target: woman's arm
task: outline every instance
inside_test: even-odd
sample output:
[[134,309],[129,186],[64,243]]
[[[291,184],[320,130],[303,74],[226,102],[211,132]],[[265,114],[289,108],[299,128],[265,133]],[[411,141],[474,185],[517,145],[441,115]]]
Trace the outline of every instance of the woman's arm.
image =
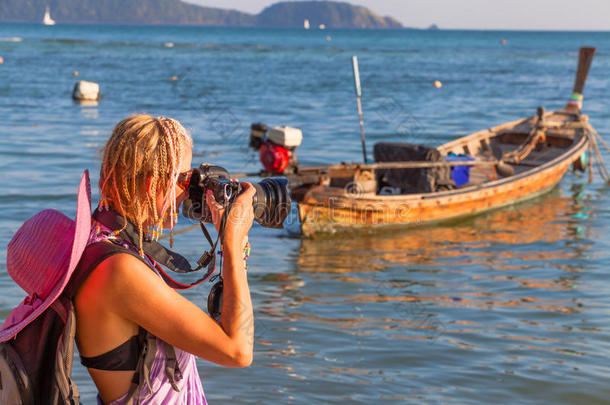
[[[227,334],[236,337],[238,346],[245,349],[242,353],[241,363],[248,366],[252,361],[254,320],[250,293],[245,270],[244,253],[248,232],[252,224],[254,215],[252,205],[252,201],[255,191],[252,185],[245,182],[241,184],[243,190],[234,203],[228,215],[223,241],[223,297],[220,323]],[[211,210],[214,223],[217,227],[224,212],[221,206],[217,204],[212,193],[208,191],[206,198]]]
[[[225,228],[223,277],[224,281],[223,303],[220,324],[217,323],[195,304],[189,301],[166,285],[155,273],[137,258],[130,255],[115,255],[103,262],[92,275],[94,279],[87,283],[98,292],[92,294],[107,305],[104,310],[137,324],[163,340],[183,350],[220,365],[232,367],[244,367],[251,364],[253,347],[253,312],[244,264],[243,250],[248,231],[251,226],[253,217],[252,202],[254,187],[243,182],[244,192],[237,198],[229,215],[229,220]],[[213,215],[217,220],[222,213],[218,205],[211,205]],[[214,203],[213,198],[208,196],[208,203]]]

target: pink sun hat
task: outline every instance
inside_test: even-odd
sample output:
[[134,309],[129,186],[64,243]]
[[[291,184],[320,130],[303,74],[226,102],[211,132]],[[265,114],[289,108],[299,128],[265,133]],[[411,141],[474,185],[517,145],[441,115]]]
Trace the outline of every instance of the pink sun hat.
[[81,179],[78,193],[76,219],[72,220],[58,211],[49,209],[40,212],[25,222],[10,241],[7,250],[7,270],[12,279],[29,294],[21,304],[12,310],[8,317],[0,328],[0,342],[10,340],[48,308],[62,293],[77,266],[88,241],[91,225],[91,203],[89,174],[86,170]]

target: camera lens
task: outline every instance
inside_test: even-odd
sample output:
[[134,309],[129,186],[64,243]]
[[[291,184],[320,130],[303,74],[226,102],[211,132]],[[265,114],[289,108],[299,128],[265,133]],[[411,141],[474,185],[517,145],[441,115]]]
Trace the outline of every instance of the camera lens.
[[[188,187],[189,197],[183,204],[183,215],[189,218],[209,223],[213,220],[205,199],[206,190],[212,191],[217,201],[222,204],[234,200],[241,191],[239,183],[232,182],[226,169],[217,166],[202,164],[199,169],[193,169]],[[291,201],[287,187],[288,181],[284,178],[267,178],[253,185],[256,191],[253,199],[254,219],[264,227],[277,228],[283,228],[283,222],[290,212]]]
[[254,216],[255,220],[265,227],[276,228],[282,228],[283,222],[290,211],[291,200],[287,188],[287,180],[283,178],[268,178],[254,185],[256,192],[253,200]]

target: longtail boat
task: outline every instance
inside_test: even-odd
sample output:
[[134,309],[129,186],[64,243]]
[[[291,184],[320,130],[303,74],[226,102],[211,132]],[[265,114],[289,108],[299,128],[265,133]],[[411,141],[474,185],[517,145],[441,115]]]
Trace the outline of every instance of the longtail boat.
[[[332,233],[343,230],[369,230],[381,227],[399,227],[443,221],[473,215],[533,198],[547,192],[557,185],[570,167],[585,171],[588,167],[590,178],[598,140],[603,143],[588,122],[588,117],[581,112],[583,89],[596,48],[581,48],[573,94],[565,108],[550,113],[539,107],[536,115],[479,131],[435,148],[443,159],[436,161],[385,161],[372,164],[343,164],[309,167],[296,167],[293,173],[286,174],[292,187],[291,197],[297,202],[303,237],[322,233]],[[383,175],[404,180],[406,176],[422,175],[422,171],[446,168],[453,170],[462,166],[468,168],[468,181],[460,186],[417,192],[418,190],[385,192],[380,185]],[[449,156],[468,157],[462,161],[445,161]],[[388,144],[385,148],[400,147],[400,144]]]
[[399,143],[379,143],[374,146],[375,163],[368,165],[360,99],[361,94],[357,58],[353,59],[363,152],[365,163],[346,163],[318,166],[300,166],[294,152],[302,140],[301,130],[288,127],[276,127],[268,131],[266,125],[259,123],[252,124],[250,146],[260,151],[260,158],[265,169],[258,173],[232,175],[238,177],[283,175],[288,178],[292,200],[297,203],[302,235],[308,237],[318,234],[352,230],[359,232],[391,227],[402,228],[415,225],[445,221],[478,214],[539,196],[554,188],[570,168],[589,172],[589,183],[593,178],[594,162],[602,178],[610,184],[610,174],[603,161],[600,151],[600,143],[610,152],[609,147],[590,124],[587,116],[582,113],[583,91],[596,48],[584,47],[580,49],[578,66],[572,94],[566,106],[560,110],[549,112],[539,106],[535,115],[476,132],[437,147]]

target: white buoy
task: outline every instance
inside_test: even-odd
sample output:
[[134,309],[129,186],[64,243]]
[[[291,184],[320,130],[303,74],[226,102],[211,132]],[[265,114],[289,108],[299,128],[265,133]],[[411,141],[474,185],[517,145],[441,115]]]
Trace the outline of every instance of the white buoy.
[[171,81],[177,81],[179,80],[178,76],[172,76],[168,79]]
[[172,48],[175,46],[174,43],[170,42],[168,42],[164,44],[165,47]]
[[327,36],[326,39],[327,41],[331,41],[332,39],[332,37],[331,36]]
[[74,85],[73,95],[72,95],[75,100],[86,101],[95,101],[99,100],[100,93],[99,84],[93,82],[83,81],[79,81]]
[[0,65],[4,63],[4,60],[1,56],[0,59]]
[[437,80],[435,81],[434,82],[434,86],[437,88],[442,88],[443,85],[441,81]]

